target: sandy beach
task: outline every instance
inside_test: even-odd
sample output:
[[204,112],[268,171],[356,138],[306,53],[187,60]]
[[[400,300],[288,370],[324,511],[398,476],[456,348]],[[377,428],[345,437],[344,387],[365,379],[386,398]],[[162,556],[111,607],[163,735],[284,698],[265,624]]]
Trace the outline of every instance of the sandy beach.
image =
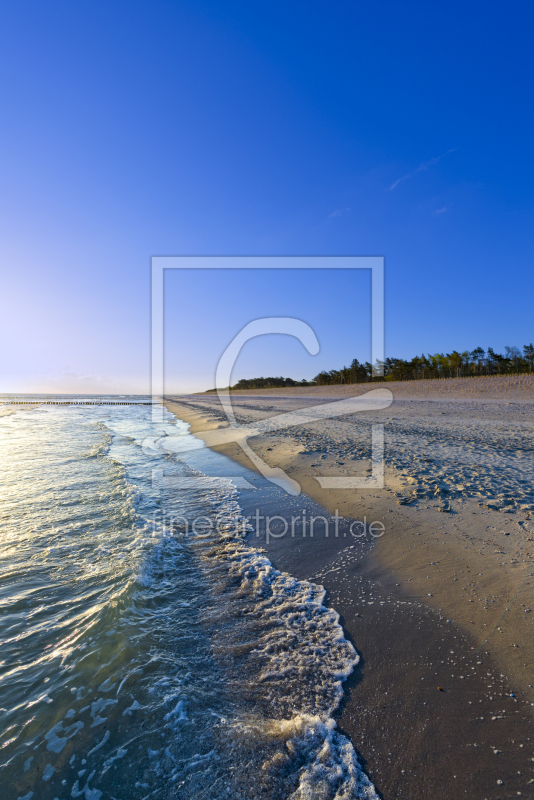
[[[360,521],[383,523],[384,535],[364,539],[374,547],[360,547],[362,538],[278,538],[264,544],[276,567],[325,586],[329,604],[341,614],[344,628],[362,658],[347,684],[346,698],[337,723],[350,736],[371,778],[384,798],[503,798],[534,795],[534,687],[534,456],[534,376],[502,377],[383,384],[395,398],[388,408],[308,423],[254,437],[247,443],[269,466],[280,468],[329,513]],[[253,424],[282,413],[364,394],[376,386],[361,385],[236,392],[231,397],[238,424]],[[167,397],[166,405],[197,434],[229,425],[216,394]],[[323,489],[316,476],[370,476],[371,430],[372,423],[385,425],[385,484],[383,489]],[[235,441],[217,449],[244,466],[255,468]]]

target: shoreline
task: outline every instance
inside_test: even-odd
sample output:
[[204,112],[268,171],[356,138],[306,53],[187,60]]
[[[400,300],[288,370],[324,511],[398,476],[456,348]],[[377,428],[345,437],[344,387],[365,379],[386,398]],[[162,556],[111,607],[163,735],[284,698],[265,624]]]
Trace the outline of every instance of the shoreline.
[[[341,490],[321,489],[313,474],[318,451],[303,452],[300,445],[292,442],[289,434],[282,432],[252,439],[254,451],[270,466],[283,465],[285,472],[300,484],[302,491],[333,514],[337,509],[341,516],[395,523],[395,535],[377,539],[373,557],[386,573],[394,572],[413,596],[422,597],[429,606],[444,613],[480,642],[491,638],[492,653],[521,690],[527,692],[530,702],[534,703],[534,636],[534,557],[534,504],[515,517],[465,497],[455,498],[452,513],[443,513],[443,505],[428,505],[428,498],[414,503],[409,495],[414,479],[386,465],[384,490]],[[193,407],[201,397],[218,406],[218,398],[196,395],[184,398],[182,403],[167,401],[165,406],[180,408],[178,415],[191,426],[191,433],[197,434],[224,426],[224,416],[214,408],[200,409]],[[213,448],[245,467],[257,471],[240,447],[235,442]],[[425,538],[424,547],[433,553],[424,563],[415,562],[410,552],[414,547],[413,536],[424,535],[427,527],[433,531]],[[464,602],[468,591],[479,597],[491,597],[487,613],[482,613],[479,600],[471,607]],[[476,586],[468,590],[460,578],[469,573],[477,577]],[[499,624],[502,633],[495,637],[495,623],[503,611],[507,616],[506,625]],[[337,467],[323,472],[344,473]],[[533,613],[527,616],[523,608],[531,608]],[[391,417],[392,413],[386,409],[383,416]],[[447,538],[439,537],[443,528]],[[513,648],[520,641],[524,647]],[[485,562],[481,575],[480,562]],[[513,596],[514,608],[509,604]],[[268,406],[271,415],[274,407]]]
[[[338,720],[364,758],[368,774],[384,796],[402,798],[449,797],[457,784],[457,797],[464,796],[467,785],[476,797],[499,798],[517,796],[534,776],[531,766],[532,688],[532,616],[522,613],[532,595],[532,582],[521,578],[521,571],[532,573],[527,561],[503,562],[507,552],[489,553],[487,529],[496,516],[502,528],[504,516],[463,499],[460,513],[443,513],[435,508],[399,505],[398,496],[407,486],[396,470],[386,469],[386,491],[322,491],[312,473],[317,451],[304,452],[288,433],[253,438],[252,449],[273,466],[280,466],[301,485],[302,491],[333,514],[336,507],[342,516],[383,520],[388,531],[365,558],[350,559],[350,546],[329,550],[297,546],[294,539],[276,540],[265,547],[277,568],[326,586],[328,602],[341,616],[344,628],[363,659],[346,684],[346,698]],[[190,425],[193,434],[219,427],[224,423],[216,395],[196,395],[165,402],[166,407]],[[249,469],[254,469],[237,443],[213,448]],[[414,761],[407,770],[398,751],[408,738]],[[241,392],[233,404],[261,416],[253,402],[241,403]],[[480,526],[473,532],[473,520],[484,523],[485,541]],[[378,597],[370,604],[365,599],[372,591]],[[453,764],[457,778],[447,780]],[[507,756],[498,761],[493,750]],[[424,560],[413,558],[421,552]]]

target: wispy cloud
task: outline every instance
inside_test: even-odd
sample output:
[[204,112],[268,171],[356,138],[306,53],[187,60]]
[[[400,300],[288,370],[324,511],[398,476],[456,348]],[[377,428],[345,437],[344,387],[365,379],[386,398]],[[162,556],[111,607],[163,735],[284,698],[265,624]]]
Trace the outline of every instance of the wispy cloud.
[[329,219],[334,218],[340,216],[346,212],[350,211],[350,208],[342,208],[334,211],[329,214]]
[[432,216],[437,216],[447,212],[448,210],[449,209],[445,206],[432,212]]
[[416,169],[409,173],[401,177],[394,182],[389,188],[389,190],[395,189],[399,184],[421,172],[428,170],[429,167],[433,166],[439,162],[443,157],[457,150],[457,148],[452,148],[439,156],[431,159],[419,165]]

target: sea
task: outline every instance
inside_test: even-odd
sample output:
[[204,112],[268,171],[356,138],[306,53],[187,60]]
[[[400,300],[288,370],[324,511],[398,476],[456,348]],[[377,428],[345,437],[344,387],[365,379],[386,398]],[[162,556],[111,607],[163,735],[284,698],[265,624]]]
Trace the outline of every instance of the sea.
[[151,798],[342,800],[379,798],[348,738],[337,729],[335,716],[343,697],[343,683],[358,662],[358,655],[344,635],[337,613],[326,606],[323,587],[276,570],[251,533],[251,521],[242,510],[258,486],[223,456],[209,451],[189,432],[187,424],[162,407],[155,410],[146,399],[67,398],[54,405],[49,398],[18,398],[16,403],[0,397],[1,498],[0,505],[0,779],[5,800],[81,798],[88,800],[147,800]]

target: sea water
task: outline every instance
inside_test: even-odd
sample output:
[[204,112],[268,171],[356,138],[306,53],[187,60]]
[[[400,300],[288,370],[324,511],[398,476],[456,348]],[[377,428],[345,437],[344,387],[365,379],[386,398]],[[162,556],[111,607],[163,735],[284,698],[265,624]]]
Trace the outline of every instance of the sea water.
[[[124,800],[151,798],[275,798],[341,800],[378,797],[361,769],[350,741],[337,730],[333,716],[342,698],[342,684],[359,659],[352,645],[345,639],[336,612],[325,607],[323,588],[278,572],[263,553],[250,545],[237,489],[230,480],[205,481],[186,456],[202,444],[187,432],[188,426],[164,410],[162,422],[152,423],[152,408],[141,406],[44,406],[25,408],[3,405],[0,419],[2,486],[0,502],[0,752],[2,796],[14,800],[74,798]],[[193,534],[188,523],[198,521]]]

